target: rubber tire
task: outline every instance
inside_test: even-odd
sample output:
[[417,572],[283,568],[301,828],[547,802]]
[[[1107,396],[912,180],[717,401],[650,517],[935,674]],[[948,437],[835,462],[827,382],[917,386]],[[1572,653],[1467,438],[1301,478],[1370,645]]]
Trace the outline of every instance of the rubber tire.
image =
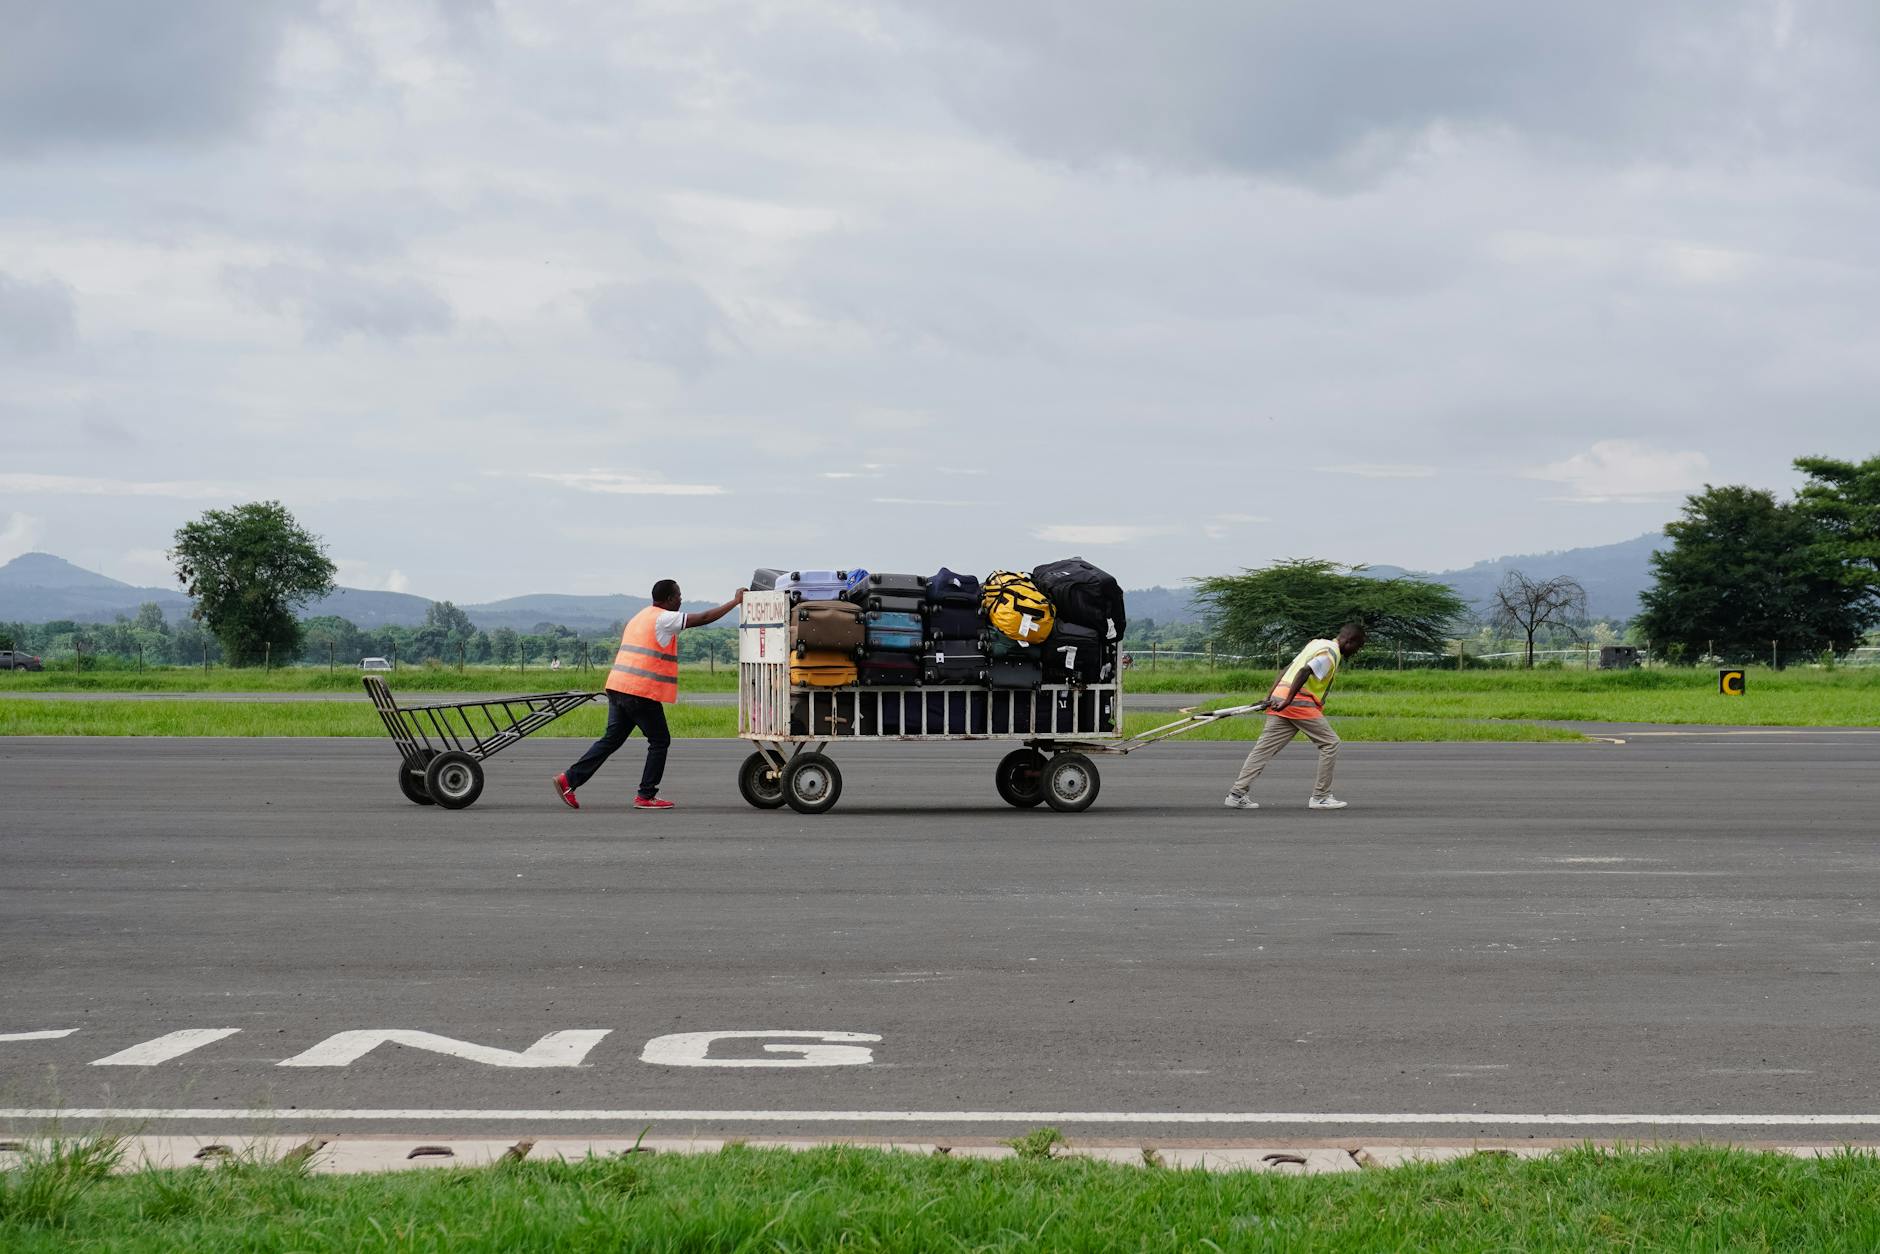
[[[421,774],[414,774],[401,757],[397,775],[399,789],[408,800],[416,804],[427,806],[436,804],[428,792]],[[422,751],[424,761],[427,765],[432,754]]]
[[1091,760],[1081,753],[1064,752],[1054,756],[1046,767],[1043,782],[1044,800],[1054,810],[1066,813],[1083,812],[1093,804],[1100,790],[1100,775]]
[[460,751],[448,750],[439,754],[427,764],[425,778],[425,786],[433,801],[442,808],[456,810],[467,808],[477,800],[484,786],[484,774],[479,762],[468,754]]
[[[999,796],[1010,805],[1020,809],[1036,807],[1044,802],[1043,774],[1046,766],[1045,756],[1032,748],[1021,748],[1006,755],[999,763],[995,772],[995,783]],[[1029,777],[1029,788],[1022,783],[1021,770]]]
[[[763,810],[779,809],[787,804],[780,773],[775,770],[764,754],[754,752],[741,765],[738,775],[738,787],[741,795],[751,806]],[[767,783],[764,776],[773,776]]]
[[841,793],[842,781],[839,769],[831,758],[821,753],[808,752],[795,755],[786,765],[781,782],[786,802],[792,809],[804,814],[824,814],[835,805]]

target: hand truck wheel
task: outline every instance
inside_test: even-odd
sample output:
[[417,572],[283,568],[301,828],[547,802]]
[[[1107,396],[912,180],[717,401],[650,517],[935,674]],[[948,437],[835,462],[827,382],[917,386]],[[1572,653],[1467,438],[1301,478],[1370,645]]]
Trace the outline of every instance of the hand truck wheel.
[[1043,779],[1044,800],[1052,809],[1061,812],[1080,812],[1092,806],[1100,788],[1100,775],[1091,760],[1081,753],[1063,752],[1054,756],[1045,768]]
[[425,787],[434,802],[447,809],[464,809],[476,801],[484,786],[484,773],[479,763],[467,753],[450,749],[441,753],[430,761],[425,770]]
[[840,772],[833,760],[825,754],[814,752],[796,754],[787,764],[781,777],[781,789],[788,806],[802,814],[821,814],[833,807],[840,796],[842,781]]
[[738,775],[738,787],[743,798],[754,807],[767,810],[780,808],[787,803],[780,772],[762,752],[754,752],[741,765]]
[[436,804],[426,788],[423,769],[433,755],[430,751],[421,751],[421,764],[416,770],[401,757],[398,770],[398,785],[401,792],[409,801],[419,805],[431,805]]
[[1045,800],[1043,777],[1046,761],[1045,757],[1035,749],[1022,748],[1013,751],[1000,760],[995,772],[995,783],[999,796],[1010,805],[1019,808],[1033,808]]

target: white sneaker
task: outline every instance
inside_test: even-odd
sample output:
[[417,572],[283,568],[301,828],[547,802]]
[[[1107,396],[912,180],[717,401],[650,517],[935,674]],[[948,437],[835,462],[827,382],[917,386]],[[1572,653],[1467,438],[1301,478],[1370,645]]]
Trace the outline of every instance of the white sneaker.
[[1336,810],[1346,808],[1348,803],[1338,800],[1332,796],[1328,795],[1322,798],[1311,798],[1308,802],[1308,809],[1317,810]]
[[1228,808],[1247,810],[1259,809],[1259,805],[1248,796],[1231,792],[1225,798],[1224,805]]

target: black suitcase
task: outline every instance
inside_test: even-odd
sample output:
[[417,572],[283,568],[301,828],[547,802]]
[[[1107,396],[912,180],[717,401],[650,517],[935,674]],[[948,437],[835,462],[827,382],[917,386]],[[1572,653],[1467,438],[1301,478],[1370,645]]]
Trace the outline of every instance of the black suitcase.
[[857,584],[852,590],[854,596],[887,595],[926,599],[928,581],[925,577],[907,574],[873,573],[868,575],[866,581]]
[[864,686],[914,687],[920,683],[920,666],[916,657],[909,655],[879,654],[868,654],[858,664],[858,682]]
[[988,681],[990,661],[976,638],[961,639],[936,639],[922,656],[922,681],[927,684],[982,684]]
[[836,691],[797,694],[791,700],[790,735],[849,736],[856,731],[856,693]]
[[1007,659],[993,658],[989,665],[989,682],[993,689],[1037,689],[1043,682],[1043,666],[1036,657]]
[[927,607],[927,601],[917,597],[892,595],[877,595],[872,593],[859,596],[858,602],[866,611],[881,612],[908,613],[918,615],[923,614]]
[[897,693],[873,692],[854,694],[858,700],[860,729],[863,735],[916,735],[922,732],[927,695],[920,693]]
[[1047,683],[1106,683],[1114,674],[1114,645],[1104,639],[1099,631],[1075,623],[1059,622],[1042,648]]
[[1036,567],[1031,573],[1032,580],[1052,603],[1059,623],[1068,622],[1094,629],[1108,639],[1117,640],[1123,636],[1127,624],[1123,592],[1113,576],[1080,558],[1072,558]]
[[938,605],[930,603],[926,613],[927,636],[931,639],[964,640],[979,637],[986,629],[986,625],[977,608],[969,608],[957,605]]
[[782,570],[766,568],[757,568],[753,573],[747,588],[752,591],[766,591],[775,589],[778,579],[787,573]]

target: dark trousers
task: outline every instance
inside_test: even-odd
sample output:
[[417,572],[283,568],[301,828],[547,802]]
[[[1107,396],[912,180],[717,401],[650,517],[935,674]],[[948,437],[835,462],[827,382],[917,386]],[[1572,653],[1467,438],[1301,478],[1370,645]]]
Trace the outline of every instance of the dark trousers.
[[637,726],[647,741],[647,750],[638,795],[650,799],[656,797],[665,766],[671,740],[663,704],[650,698],[608,690],[609,715],[604,735],[592,744],[583,756],[566,770],[569,787],[577,789],[590,779],[604,761],[622,746]]

